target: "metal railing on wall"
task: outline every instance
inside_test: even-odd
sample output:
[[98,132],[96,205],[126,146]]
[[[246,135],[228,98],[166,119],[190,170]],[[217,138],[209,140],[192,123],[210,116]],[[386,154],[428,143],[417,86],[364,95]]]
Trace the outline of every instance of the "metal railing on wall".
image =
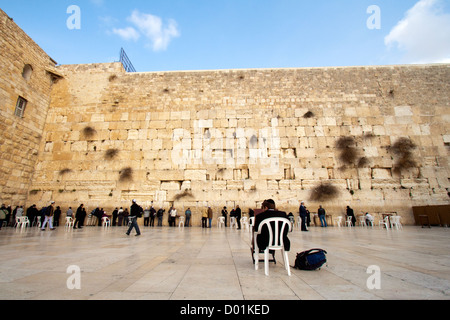
[[128,72],[136,72],[135,68],[134,67],[123,48],[121,48],[120,55],[120,61],[127,73]]

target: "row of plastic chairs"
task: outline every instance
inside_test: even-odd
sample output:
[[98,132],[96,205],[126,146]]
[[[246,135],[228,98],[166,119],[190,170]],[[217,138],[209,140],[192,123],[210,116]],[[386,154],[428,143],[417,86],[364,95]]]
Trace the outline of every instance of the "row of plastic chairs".
[[22,216],[24,217],[16,217],[15,228],[19,228],[23,229],[30,226],[30,221],[28,217],[26,216]]
[[[379,223],[379,227],[385,227],[386,229],[393,228],[391,229],[396,228],[397,230],[402,229],[401,218],[401,216],[390,216],[380,220]],[[360,216],[362,217],[359,217],[359,225],[362,227],[366,227],[368,226],[364,216]],[[345,226],[350,227],[352,226],[352,217],[347,217],[345,221]],[[336,218],[336,223],[338,227],[341,227],[343,218],[344,217],[340,216]],[[374,226],[374,222],[373,220],[368,222],[373,229]]]
[[[252,230],[252,227],[254,223],[254,217],[246,218],[248,217],[242,217],[240,221],[243,228],[247,230]],[[225,227],[225,217],[221,216],[217,218],[217,227],[220,228]],[[230,228],[238,228],[237,219],[236,217],[230,217]]]
[[[65,227],[69,228],[73,228],[74,226],[75,220],[71,217],[66,217],[66,220]],[[102,220],[102,225],[103,227],[107,227],[111,226],[111,222],[109,218],[107,217],[103,217]],[[90,223],[89,225],[91,225]]]

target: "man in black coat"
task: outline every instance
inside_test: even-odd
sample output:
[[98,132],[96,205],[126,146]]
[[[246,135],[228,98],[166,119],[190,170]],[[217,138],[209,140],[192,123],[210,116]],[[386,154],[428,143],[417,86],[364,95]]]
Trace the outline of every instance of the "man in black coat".
[[[265,211],[255,216],[255,219],[253,232],[258,232],[259,226],[265,219],[278,217],[286,219],[289,224],[290,222],[287,217],[286,213],[281,211],[276,210],[275,202],[271,199],[263,201],[262,208]],[[262,230],[260,235],[258,235],[256,239],[260,252],[265,250],[269,244],[269,232],[266,226]],[[289,228],[285,228],[284,232],[283,237],[284,246],[286,251],[290,251],[290,241],[288,237]],[[252,253],[254,252],[254,244],[253,244]]]
[[308,230],[306,225],[307,219],[307,211],[304,202],[301,202],[301,204],[299,210],[300,215],[301,219],[301,231],[307,232]]
[[238,227],[237,229],[240,230],[241,228],[241,222],[240,222],[242,215],[241,210],[239,206],[240,205],[237,205],[235,210],[235,214],[236,220]]
[[137,234],[136,235],[136,236],[140,236],[141,234],[137,221],[138,218],[142,217],[142,214],[143,210],[136,202],[136,200],[132,200],[132,205],[130,209],[130,213],[129,217],[132,217],[132,221],[130,226],[126,234],[129,235],[132,229],[135,228]]
[[352,226],[355,226],[356,224],[356,218],[355,218],[353,209],[348,206],[347,207],[346,211],[347,217],[351,217]]
[[81,204],[77,209],[75,216],[74,229],[79,229],[83,228],[85,218],[87,214],[86,213],[86,209],[85,209],[83,204]]

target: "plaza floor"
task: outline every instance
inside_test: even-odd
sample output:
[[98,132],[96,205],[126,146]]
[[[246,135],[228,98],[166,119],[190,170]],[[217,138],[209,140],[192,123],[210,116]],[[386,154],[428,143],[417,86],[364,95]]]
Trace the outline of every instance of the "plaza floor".
[[[22,231],[11,228],[0,229],[0,300],[242,300],[448,300],[450,296],[450,229],[435,227],[431,229],[409,226],[397,231],[378,228],[330,228],[311,227],[309,232],[302,232],[295,229],[289,236],[292,246],[289,256],[290,264],[294,264],[296,253],[313,248],[321,248],[327,251],[328,264],[318,271],[303,271],[291,269],[292,277],[288,276],[283,266],[281,255],[277,254],[277,264],[270,264],[270,276],[265,276],[263,264],[255,272],[250,253],[250,231],[214,227],[210,229],[194,228],[159,228],[141,227],[142,235],[138,237],[125,235],[126,227],[88,227],[71,231],[61,227],[54,231],[41,231],[35,228]],[[72,273],[68,266],[76,266],[81,273]],[[376,266],[380,272],[378,276],[371,266]],[[367,283],[380,285],[374,288]],[[80,288],[72,287],[78,283]]]

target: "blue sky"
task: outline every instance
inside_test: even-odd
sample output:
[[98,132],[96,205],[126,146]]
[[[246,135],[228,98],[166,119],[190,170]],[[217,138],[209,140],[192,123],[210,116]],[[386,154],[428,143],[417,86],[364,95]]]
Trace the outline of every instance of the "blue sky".
[[[59,64],[93,63],[118,61],[120,48],[124,48],[137,71],[155,71],[303,67],[378,65],[450,62],[450,0],[204,0],[126,0],[68,0],[0,0],[0,7],[39,45]],[[80,28],[70,29],[66,23],[80,21]],[[80,15],[68,10],[71,5],[76,5],[80,11]],[[374,4],[380,11],[367,11]],[[368,19],[370,25],[378,28],[368,28]]]

